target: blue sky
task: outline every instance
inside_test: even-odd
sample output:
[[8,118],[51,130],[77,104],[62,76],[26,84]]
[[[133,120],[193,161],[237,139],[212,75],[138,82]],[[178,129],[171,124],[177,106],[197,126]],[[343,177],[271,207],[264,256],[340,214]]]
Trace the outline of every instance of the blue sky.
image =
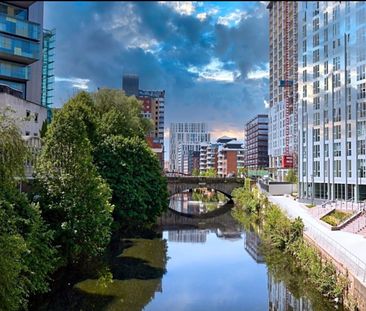
[[173,122],[204,121],[208,123],[214,138],[222,134],[235,135],[242,140],[244,124],[254,115],[265,111],[265,103],[268,97],[268,18],[265,2],[160,2],[45,2],[45,27],[49,29],[56,28],[55,105],[60,106],[79,89],[94,91],[98,87],[121,88],[123,73],[137,73],[140,77],[140,89],[166,89],[166,128]]

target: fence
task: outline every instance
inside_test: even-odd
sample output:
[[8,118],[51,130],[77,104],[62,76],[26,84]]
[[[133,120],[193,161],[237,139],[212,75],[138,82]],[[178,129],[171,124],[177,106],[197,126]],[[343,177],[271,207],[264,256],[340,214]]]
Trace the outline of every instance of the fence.
[[366,263],[356,256],[350,252],[340,244],[330,237],[323,232],[316,228],[311,226],[305,226],[305,235],[315,242],[319,246],[325,250],[325,251],[346,268],[355,276],[358,277],[364,284],[366,281]]

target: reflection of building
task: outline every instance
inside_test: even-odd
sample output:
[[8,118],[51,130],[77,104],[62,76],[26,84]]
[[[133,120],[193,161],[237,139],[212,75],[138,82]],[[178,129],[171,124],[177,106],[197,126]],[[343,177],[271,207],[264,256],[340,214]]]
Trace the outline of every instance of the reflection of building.
[[209,230],[190,229],[188,230],[174,230],[168,231],[168,241],[171,242],[195,243],[205,243]]
[[252,258],[258,263],[264,263],[264,259],[261,253],[259,248],[260,246],[260,239],[258,235],[255,232],[251,231],[246,231],[244,242],[245,249]]
[[183,173],[184,169],[184,156],[191,151],[199,151],[201,143],[208,143],[210,140],[210,134],[207,129],[207,123],[171,123],[170,130],[169,158],[170,166],[170,171]]
[[289,290],[285,286],[284,282],[275,282],[273,276],[268,272],[268,281],[269,303],[269,311],[313,311],[310,303],[307,299],[303,298],[295,298]]
[[242,234],[240,230],[236,230],[236,228],[224,229],[226,230],[217,228],[216,231],[216,236],[222,239],[228,240],[231,241],[236,241],[241,239],[242,238]]
[[179,212],[187,214],[200,214],[203,208],[203,204],[198,203],[200,202],[191,201],[192,199],[192,194],[188,192],[182,192],[184,193],[179,193],[172,196],[170,200],[169,207],[170,208]]

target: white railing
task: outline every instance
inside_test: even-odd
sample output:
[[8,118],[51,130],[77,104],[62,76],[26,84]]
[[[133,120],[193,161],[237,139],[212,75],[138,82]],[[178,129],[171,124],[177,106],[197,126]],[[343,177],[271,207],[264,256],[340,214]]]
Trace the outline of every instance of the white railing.
[[319,246],[324,249],[327,253],[340,263],[354,275],[360,279],[364,284],[366,281],[366,263],[343,247],[343,246],[320,230],[312,226],[305,226],[305,235],[315,242]]

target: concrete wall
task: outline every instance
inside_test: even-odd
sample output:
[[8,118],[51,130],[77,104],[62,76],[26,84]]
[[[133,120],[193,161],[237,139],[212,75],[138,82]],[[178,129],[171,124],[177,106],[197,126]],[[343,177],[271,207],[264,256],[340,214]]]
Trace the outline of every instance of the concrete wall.
[[[29,132],[29,136],[40,136],[39,132],[41,128],[43,123],[47,118],[47,111],[46,107],[33,103],[27,101],[17,97],[4,93],[0,93],[0,112],[6,111],[6,114],[15,119],[18,126],[21,132],[21,136],[26,136],[26,132]],[[27,110],[30,111],[30,117],[26,119],[26,114]],[[38,113],[38,120],[36,123],[35,116]]]

